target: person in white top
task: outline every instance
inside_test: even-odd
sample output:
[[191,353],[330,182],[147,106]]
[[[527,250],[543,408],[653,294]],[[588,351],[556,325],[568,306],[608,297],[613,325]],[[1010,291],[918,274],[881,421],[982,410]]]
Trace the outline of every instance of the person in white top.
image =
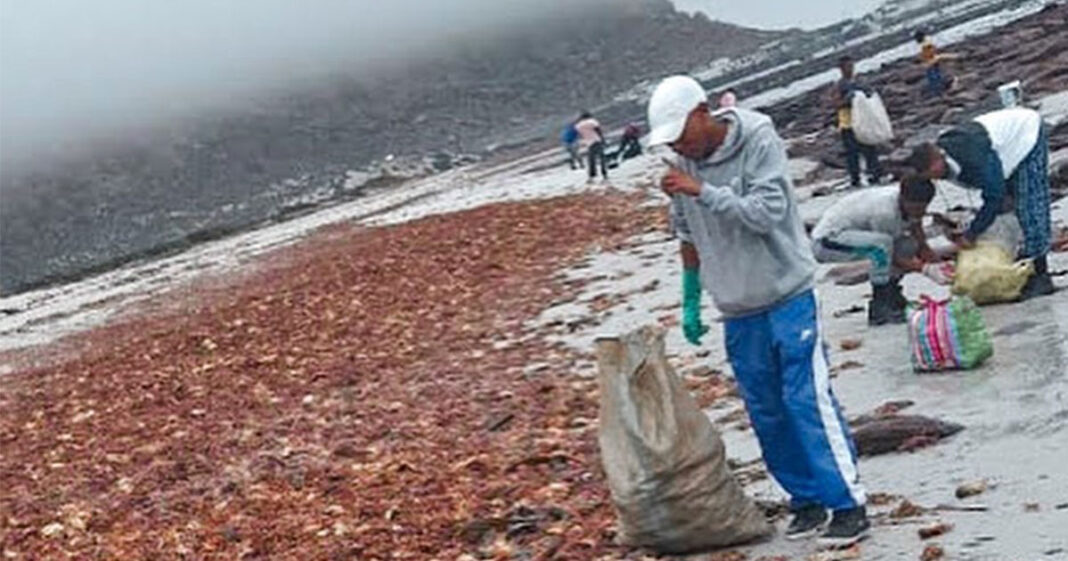
[[935,263],[935,257],[922,234],[922,219],[936,191],[930,180],[914,175],[904,177],[900,185],[883,186],[861,190],[844,197],[825,211],[811,233],[814,257],[823,264],[867,260],[871,262],[870,279],[874,295],[868,310],[869,325],[904,322],[907,302],[901,291],[900,281],[907,272],[922,272],[940,284],[947,284],[951,277],[943,264]]
[[1022,299],[1051,294],[1055,289],[1048,271],[1047,257],[1051,240],[1050,191],[1048,168],[1049,153],[1047,133],[1037,112],[1028,108],[1016,107],[987,113],[942,134],[935,143],[925,143],[915,148],[908,162],[925,177],[949,179],[982,192],[983,204],[968,229],[954,240],[960,248],[971,247],[977,238],[993,224],[997,216],[1011,203],[1024,233],[1024,244],[1020,256],[1033,260],[1035,272],[1023,289]]
[[600,123],[588,112],[583,112],[575,126],[578,133],[582,148],[587,151],[589,181],[591,182],[596,178],[598,168],[603,178],[607,182],[607,165],[605,159],[605,142]]

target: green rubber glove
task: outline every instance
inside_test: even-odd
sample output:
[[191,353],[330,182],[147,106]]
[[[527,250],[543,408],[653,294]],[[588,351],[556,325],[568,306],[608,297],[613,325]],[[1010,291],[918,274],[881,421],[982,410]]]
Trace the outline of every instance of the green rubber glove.
[[683,311],[682,326],[685,337],[692,345],[699,345],[701,337],[708,331],[708,327],[702,324],[700,314],[701,288],[698,269],[683,268]]

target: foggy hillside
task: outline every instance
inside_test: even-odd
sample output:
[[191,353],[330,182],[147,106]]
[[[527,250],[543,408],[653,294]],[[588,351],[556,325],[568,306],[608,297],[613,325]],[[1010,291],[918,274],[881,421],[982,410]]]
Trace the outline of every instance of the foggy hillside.
[[5,294],[82,273],[280,216],[289,196],[344,180],[345,172],[387,155],[436,152],[475,153],[494,143],[507,142],[517,131],[542,130],[552,134],[566,117],[606,99],[642,79],[688,70],[718,57],[744,54],[778,36],[774,33],[745,29],[677,13],[667,0],[631,0],[605,8],[594,2],[582,14],[548,18],[535,29],[506,28],[452,39],[434,60],[390,65],[374,79],[338,71],[311,87],[279,97],[262,96],[246,107],[183,123],[140,130],[135,137],[98,142],[90,153],[59,160],[37,161],[32,169],[3,167],[0,286]]

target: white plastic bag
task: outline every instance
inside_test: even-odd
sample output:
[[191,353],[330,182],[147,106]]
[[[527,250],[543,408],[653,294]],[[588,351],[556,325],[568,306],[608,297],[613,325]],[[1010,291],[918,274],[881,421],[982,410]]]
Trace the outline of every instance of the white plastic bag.
[[597,342],[600,390],[599,442],[602,460],[614,503],[620,516],[620,539],[626,545],[646,547],[660,553],[687,553],[746,542],[769,535],[772,531],[763,514],[745,494],[728,469],[725,449],[721,437],[667,362],[664,351],[664,335],[661,329],[645,327],[621,337],[600,338]]
[[867,145],[880,145],[890,142],[893,138],[892,124],[880,96],[874,92],[869,96],[858,90],[854,93],[851,104],[852,128],[858,142]]
[[1023,232],[1018,219],[1013,213],[1004,213],[999,215],[985,232],[978,237],[976,243],[990,243],[995,244],[1002,248],[1011,258],[1015,256],[1024,238]]

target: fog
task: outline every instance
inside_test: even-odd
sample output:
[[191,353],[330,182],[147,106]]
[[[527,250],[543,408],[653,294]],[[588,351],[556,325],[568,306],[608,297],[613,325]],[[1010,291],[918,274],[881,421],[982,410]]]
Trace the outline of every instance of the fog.
[[600,0],[316,0],[309,2],[277,0],[0,0],[0,164],[9,166],[66,153],[93,139],[129,135],[139,128],[171,123],[217,109],[242,105],[337,74],[368,76],[435,52],[455,38],[502,32],[515,25],[537,25],[550,16],[565,16]]

